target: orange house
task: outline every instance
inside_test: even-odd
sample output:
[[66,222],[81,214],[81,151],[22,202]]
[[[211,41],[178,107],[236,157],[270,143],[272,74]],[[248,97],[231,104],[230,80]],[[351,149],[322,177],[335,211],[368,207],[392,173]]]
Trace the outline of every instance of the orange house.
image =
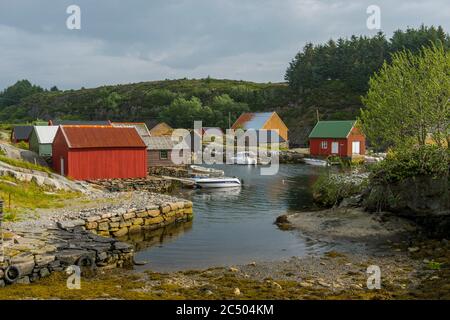
[[262,112],[260,113],[243,113],[236,121],[233,125],[231,129],[240,129],[247,130],[251,129],[260,131],[261,130],[268,130],[266,131],[274,130],[278,130],[278,137],[279,143],[288,146],[288,128],[276,112]]

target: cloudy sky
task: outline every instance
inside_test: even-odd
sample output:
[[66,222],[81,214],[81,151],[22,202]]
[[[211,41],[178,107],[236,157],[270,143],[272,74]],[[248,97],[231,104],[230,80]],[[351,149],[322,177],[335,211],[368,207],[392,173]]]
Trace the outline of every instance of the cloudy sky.
[[[213,0],[30,0],[0,0],[0,90],[20,79],[27,79],[46,88],[56,84],[59,88],[65,89],[162,79],[215,77],[263,82],[270,81],[282,81],[288,63],[306,42],[323,42],[331,38],[346,37],[356,34],[374,35],[376,31],[367,29],[367,6],[375,4],[381,8],[381,28],[389,37],[396,28],[416,27],[423,23],[427,25],[441,25],[450,32],[450,1],[446,0]],[[70,30],[66,27],[67,7],[74,4],[81,8],[81,30]]]

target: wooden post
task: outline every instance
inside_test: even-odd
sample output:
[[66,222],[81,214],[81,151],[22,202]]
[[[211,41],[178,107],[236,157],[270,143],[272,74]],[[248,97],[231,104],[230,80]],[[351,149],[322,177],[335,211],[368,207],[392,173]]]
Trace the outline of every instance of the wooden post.
[[317,108],[316,110],[317,122],[321,121],[320,120],[319,114],[319,110]]

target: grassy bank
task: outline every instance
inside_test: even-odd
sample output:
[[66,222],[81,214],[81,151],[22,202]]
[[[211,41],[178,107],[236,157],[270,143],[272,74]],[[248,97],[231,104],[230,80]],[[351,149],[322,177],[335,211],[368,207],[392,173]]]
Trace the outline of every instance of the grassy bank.
[[23,182],[10,177],[2,176],[4,177],[0,177],[0,196],[4,201],[4,210],[5,214],[4,219],[6,221],[14,221],[23,218],[27,212],[40,208],[60,208],[65,205],[64,201],[66,200],[75,198],[81,196],[76,192],[56,191],[49,188],[39,186],[33,182]]

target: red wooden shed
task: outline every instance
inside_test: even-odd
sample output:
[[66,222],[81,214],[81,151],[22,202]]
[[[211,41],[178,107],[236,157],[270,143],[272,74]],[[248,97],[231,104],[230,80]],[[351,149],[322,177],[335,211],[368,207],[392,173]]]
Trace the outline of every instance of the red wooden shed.
[[147,147],[137,132],[135,128],[119,128],[108,126],[60,126],[57,132],[54,140],[52,154],[54,170],[62,175],[65,175],[77,180],[88,180],[122,178],[132,178],[145,177],[147,174]]
[[342,157],[351,157],[365,154],[365,137],[356,125],[356,121],[350,120],[352,121],[319,121],[313,129],[309,136],[310,146],[310,154],[313,156],[327,156],[334,155]]

